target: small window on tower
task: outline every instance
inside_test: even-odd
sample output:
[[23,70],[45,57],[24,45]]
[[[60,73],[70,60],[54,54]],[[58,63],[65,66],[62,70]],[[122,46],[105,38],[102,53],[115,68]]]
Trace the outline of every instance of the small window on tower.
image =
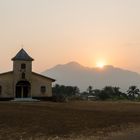
[[2,93],[2,86],[0,86],[0,96]]
[[45,93],[46,91],[46,87],[45,86],[41,86],[41,90],[40,88],[41,92],[41,93]]
[[26,64],[21,64],[21,69],[26,69]]
[[22,75],[22,79],[25,79],[25,73],[23,71]]

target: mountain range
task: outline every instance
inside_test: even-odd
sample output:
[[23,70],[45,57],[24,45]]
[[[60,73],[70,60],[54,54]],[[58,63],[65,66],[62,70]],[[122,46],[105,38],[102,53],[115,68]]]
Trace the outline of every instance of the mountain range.
[[125,91],[132,85],[140,86],[140,74],[127,70],[126,70],[109,65],[104,66],[104,68],[92,68],[83,66],[80,64],[76,62],[71,62],[66,64],[60,65],[62,64],[57,65],[54,67],[43,72],[42,73],[43,75],[51,77],[55,79],[56,79],[56,83],[59,84],[74,86],[78,86],[81,91],[85,91],[88,87],[89,85],[93,86],[94,89],[101,89],[105,87],[106,86],[113,86],[120,87],[121,89],[121,91]]

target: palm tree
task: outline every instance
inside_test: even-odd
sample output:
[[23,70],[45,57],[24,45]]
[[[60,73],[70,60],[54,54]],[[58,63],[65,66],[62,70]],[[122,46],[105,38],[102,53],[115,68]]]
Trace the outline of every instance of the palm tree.
[[130,86],[127,92],[128,96],[132,99],[136,99],[134,98],[140,94],[140,90],[136,87],[138,86]]

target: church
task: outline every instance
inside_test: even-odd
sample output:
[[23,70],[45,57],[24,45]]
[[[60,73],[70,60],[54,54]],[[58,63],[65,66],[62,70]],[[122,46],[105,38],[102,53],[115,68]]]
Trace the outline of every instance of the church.
[[51,78],[41,75],[32,71],[32,62],[34,59],[28,55],[24,49],[21,49],[17,54],[16,56],[12,58],[13,64],[13,71],[11,71],[3,73],[0,74],[0,100],[4,100],[23,99],[28,99],[26,98],[35,99],[40,99],[50,97],[52,96],[52,83],[56,81],[55,80]]

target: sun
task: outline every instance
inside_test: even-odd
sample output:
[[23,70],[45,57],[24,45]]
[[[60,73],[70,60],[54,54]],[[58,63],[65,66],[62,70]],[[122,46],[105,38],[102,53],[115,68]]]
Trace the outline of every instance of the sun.
[[101,69],[104,68],[105,64],[105,62],[103,61],[99,61],[98,63],[97,61],[96,67],[101,68]]

